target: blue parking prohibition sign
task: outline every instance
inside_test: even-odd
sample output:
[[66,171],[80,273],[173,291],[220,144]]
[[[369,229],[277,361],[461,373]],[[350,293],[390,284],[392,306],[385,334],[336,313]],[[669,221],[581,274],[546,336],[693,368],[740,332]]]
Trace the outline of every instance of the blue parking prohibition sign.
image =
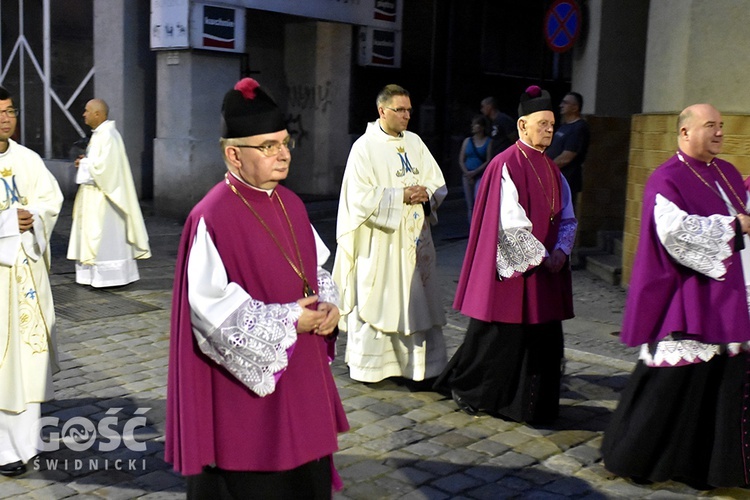
[[571,49],[578,38],[581,27],[581,13],[579,8],[575,1],[571,0],[556,0],[549,9],[545,18],[544,31],[547,44],[552,51],[560,53],[565,52]]

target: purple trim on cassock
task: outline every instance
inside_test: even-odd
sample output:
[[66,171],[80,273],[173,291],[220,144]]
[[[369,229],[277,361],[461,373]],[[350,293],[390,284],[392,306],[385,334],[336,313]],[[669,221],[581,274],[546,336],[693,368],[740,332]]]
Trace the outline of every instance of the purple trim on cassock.
[[[630,347],[657,341],[674,332],[682,332],[688,335],[684,338],[707,343],[745,342],[750,339],[750,322],[740,255],[737,251],[726,261],[727,271],[722,282],[696,272],[674,261],[659,240],[654,219],[655,195],[660,194],[688,214],[707,217],[716,214],[729,215],[725,201],[709,188],[675,155],[655,170],[647,181],[644,192],[639,243],[633,266],[620,339]],[[683,153],[681,154],[712,187],[718,181],[737,210],[742,214],[742,209],[716,169]],[[728,162],[716,158],[716,163],[737,194],[745,200],[747,195],[739,172]]]
[[[537,324],[573,318],[572,283],[569,264],[557,273],[549,273],[542,264],[518,276],[500,281],[497,276],[496,261],[503,164],[507,164],[509,174],[519,192],[519,201],[532,223],[532,233],[551,254],[557,243],[562,210],[560,171],[554,163],[548,159],[555,175],[550,179],[549,169],[542,153],[518,141],[517,143],[534,163],[539,179],[515,144],[496,156],[488,165],[479,187],[472,220],[469,239],[453,307],[468,316],[482,321],[521,324]],[[554,225],[549,220],[552,188],[555,194],[554,211]],[[547,195],[542,191],[539,178],[544,185]]]
[[[236,282],[255,299],[268,303],[290,303],[302,298],[302,283],[266,231],[239,198],[221,181],[192,210],[185,224],[177,259],[172,310],[166,432],[165,459],[184,475],[199,474],[203,466],[213,464],[225,470],[242,471],[278,471],[292,469],[312,460],[333,454],[337,449],[337,434],[349,428],[328,362],[329,344],[324,337],[307,333],[299,334],[290,363],[278,382],[275,392],[262,398],[254,394],[228,372],[201,353],[193,336],[187,290],[187,260],[199,219],[204,218],[208,232],[222,259],[230,282]],[[297,196],[281,185],[275,189],[284,202],[295,232],[307,274],[316,288],[317,261],[315,242],[305,207]],[[258,211],[290,255],[296,257],[286,220],[276,198],[248,187],[230,178],[241,193]]]

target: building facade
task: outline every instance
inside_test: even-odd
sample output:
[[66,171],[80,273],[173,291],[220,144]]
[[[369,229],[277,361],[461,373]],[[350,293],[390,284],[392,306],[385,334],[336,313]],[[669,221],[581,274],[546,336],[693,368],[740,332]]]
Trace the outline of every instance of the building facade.
[[[410,90],[415,111],[410,128],[421,135],[438,160],[450,185],[460,185],[456,154],[483,97],[496,96],[502,110],[514,117],[518,96],[530,84],[542,84],[558,102],[569,89],[582,93],[585,99],[583,112],[592,125],[592,149],[587,160],[580,209],[580,245],[593,245],[599,230],[625,230],[624,282],[635,250],[643,181],[662,156],[648,153],[649,144],[677,143],[664,118],[695,102],[711,102],[729,116],[725,151],[745,174],[750,170],[744,155],[748,149],[745,132],[750,99],[744,90],[744,60],[750,58],[745,8],[734,0],[673,0],[649,1],[573,0],[580,16],[580,33],[571,51],[560,53],[551,50],[544,37],[549,12],[560,0],[515,3],[509,0],[235,0],[4,0],[0,6],[0,80],[19,95],[22,111],[20,140],[44,156],[69,196],[75,191],[70,163],[88,132],[80,115],[88,98],[105,98],[125,140],[139,193],[161,214],[182,217],[224,173],[219,147],[219,111],[224,93],[242,76],[255,77],[273,94],[289,118],[289,128],[298,143],[287,185],[304,195],[336,198],[350,145],[377,116],[374,99],[380,87],[395,82]],[[237,31],[225,36],[230,20]],[[221,17],[231,10],[233,19]]]

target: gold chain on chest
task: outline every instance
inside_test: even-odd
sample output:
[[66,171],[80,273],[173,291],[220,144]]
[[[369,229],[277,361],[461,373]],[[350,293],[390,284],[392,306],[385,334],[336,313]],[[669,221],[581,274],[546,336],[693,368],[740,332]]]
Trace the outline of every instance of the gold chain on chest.
[[[718,197],[723,201],[725,201],[725,199],[715,187],[714,187],[696,171],[692,165],[684,158],[682,154],[678,151],[676,154],[681,162],[687,166],[696,177]],[[739,196],[722,171],[713,159],[707,166],[713,166],[718,173],[737,201],[745,214],[747,214],[748,210],[746,205]]]
[[236,188],[229,179],[228,174],[225,174],[225,182],[233,193],[238,196],[245,205],[253,214],[270,236],[285,258],[294,271],[303,282],[303,296],[307,297],[315,294],[306,277],[300,250],[296,238],[291,221],[285,208],[283,201],[275,190],[271,196],[276,196],[288,225],[294,247],[296,251],[298,261],[298,265],[294,263],[292,259],[288,254],[266,222],[255,209]]
[[546,155],[543,154],[548,170],[548,176],[552,192],[551,200],[539,175],[533,163],[520,145],[516,141],[515,145],[524,156],[531,167],[539,183],[547,203],[550,207],[550,214],[549,219],[551,224],[554,223],[555,211],[555,194],[554,173],[551,166],[548,161]]

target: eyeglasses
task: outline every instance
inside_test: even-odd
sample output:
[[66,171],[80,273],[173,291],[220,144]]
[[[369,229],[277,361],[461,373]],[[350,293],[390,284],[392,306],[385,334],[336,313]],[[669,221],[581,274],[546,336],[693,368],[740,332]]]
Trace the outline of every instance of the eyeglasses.
[[413,114],[413,108],[402,108],[404,107],[395,108],[387,107],[386,105],[385,109],[388,109],[398,114],[402,115],[406,113]]
[[272,157],[277,155],[280,153],[282,146],[287,148],[290,151],[294,149],[296,144],[294,139],[290,136],[283,141],[271,143],[258,146],[250,145],[234,145],[234,147],[243,148],[250,148],[255,149],[261,152],[264,156],[268,157]]
[[15,108],[9,108],[4,110],[0,110],[0,116],[4,115],[10,118],[14,118],[18,116],[19,112],[19,110]]

